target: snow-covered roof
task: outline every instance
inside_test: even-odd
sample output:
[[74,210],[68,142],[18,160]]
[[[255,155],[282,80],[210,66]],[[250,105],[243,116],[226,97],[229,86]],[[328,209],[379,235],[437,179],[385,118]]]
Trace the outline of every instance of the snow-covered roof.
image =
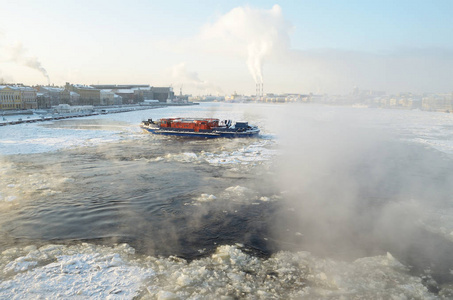
[[8,88],[12,90],[18,90],[20,89],[16,86],[5,86],[5,88]]
[[50,92],[61,92],[65,89],[61,88],[53,87],[42,86],[39,88],[46,90]]
[[120,89],[116,91],[116,93],[125,94],[133,94],[134,92],[134,90],[130,89]]
[[19,90],[26,91],[32,91],[36,92],[36,90],[34,88],[30,87],[19,87],[18,86]]
[[98,90],[90,86],[78,84],[74,84],[73,86],[79,89],[87,89]]
[[16,86],[8,85],[6,86],[0,86],[1,89],[7,88],[18,91],[37,91],[34,88],[26,86]]
[[112,94],[114,93],[110,90],[101,90],[101,92],[100,90],[101,94],[105,95]]
[[138,87],[136,88],[132,88],[132,90],[137,91],[150,91],[151,89],[151,87]]

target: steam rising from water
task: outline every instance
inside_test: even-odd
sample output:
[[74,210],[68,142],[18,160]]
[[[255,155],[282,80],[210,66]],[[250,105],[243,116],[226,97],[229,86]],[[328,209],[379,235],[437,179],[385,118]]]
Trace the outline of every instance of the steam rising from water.
[[427,229],[425,224],[430,222],[437,209],[449,207],[453,190],[453,175],[446,170],[452,167],[452,162],[441,154],[418,145],[403,141],[397,136],[374,127],[376,120],[366,119],[350,111],[332,112],[325,111],[309,117],[293,107],[275,122],[275,128],[280,127],[282,154],[276,165],[276,183],[284,192],[285,201],[273,224],[273,237],[279,249],[308,250],[321,255],[336,256],[348,259],[379,254],[387,250],[418,272],[423,272],[429,267],[436,269],[434,277],[440,282],[452,280],[449,270],[453,267],[453,261],[448,254],[453,248],[451,242]]
[[[380,110],[358,110],[315,106],[241,105],[202,104],[198,107],[173,108],[125,114],[122,121],[138,123],[143,114],[158,117],[181,114],[202,116],[225,115],[234,119],[242,118],[260,126],[263,134],[259,139],[233,140],[187,140],[134,133],[125,123],[104,120],[121,118],[121,114],[99,116],[100,120],[68,120],[45,125],[30,124],[25,127],[37,137],[52,129],[54,135],[71,136],[79,140],[77,147],[41,154],[6,156],[0,165],[0,207],[5,213],[0,220],[0,234],[11,237],[8,243],[1,235],[0,274],[0,297],[16,288],[18,295],[28,295],[27,287],[51,298],[55,296],[90,295],[103,287],[103,296],[164,298],[221,297],[267,299],[278,296],[285,298],[367,298],[380,297],[384,299],[397,295],[408,298],[435,298],[428,288],[451,297],[451,288],[437,283],[451,282],[451,241],[444,238],[453,230],[443,218],[453,216],[450,202],[453,192],[452,161],[437,152],[385,132],[383,123],[394,129],[427,114],[407,111],[387,112]],[[451,127],[446,115],[433,115],[436,124],[413,121],[413,131],[406,127],[403,134],[412,138],[443,131],[438,123]],[[23,131],[24,127],[3,127],[2,131],[12,130],[11,136]],[[111,247],[76,242],[72,239],[107,244]],[[49,245],[48,239],[59,240],[67,245]],[[445,228],[445,236],[440,235],[432,229]],[[102,283],[91,281],[86,278],[105,278]],[[100,138],[100,143],[86,143],[93,138]],[[101,136],[102,128],[113,130]],[[112,139],[112,135],[122,135],[121,139]],[[178,255],[191,260],[185,260],[170,255]]]

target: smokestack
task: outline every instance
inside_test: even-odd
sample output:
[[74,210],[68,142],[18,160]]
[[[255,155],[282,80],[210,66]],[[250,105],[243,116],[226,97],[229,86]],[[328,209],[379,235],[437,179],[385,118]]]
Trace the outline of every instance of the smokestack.
[[261,81],[261,83],[256,83],[256,99],[261,99],[264,95],[264,85]]

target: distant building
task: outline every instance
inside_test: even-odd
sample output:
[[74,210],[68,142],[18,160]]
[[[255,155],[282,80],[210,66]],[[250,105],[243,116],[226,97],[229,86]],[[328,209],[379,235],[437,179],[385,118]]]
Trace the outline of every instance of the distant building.
[[114,105],[122,105],[123,103],[122,97],[116,94],[115,93],[114,100]]
[[34,88],[30,87],[22,86],[24,87],[19,87],[21,102],[22,109],[37,109],[37,92]]
[[101,105],[114,105],[115,99],[115,93],[111,90],[105,89],[101,89],[100,92],[101,101]]
[[21,109],[21,104],[20,93],[18,89],[12,86],[0,86],[0,109],[5,110],[12,110]]
[[115,94],[121,97],[122,99],[123,104],[133,104],[138,102],[135,97],[135,94],[133,89],[119,89],[117,90],[113,90]]
[[31,87],[23,86],[0,86],[0,109],[5,110],[30,109],[37,109],[37,94],[36,90]]
[[91,87],[98,89],[102,89],[100,90],[106,89],[110,90],[125,89],[144,88],[150,88],[150,85],[142,84],[144,85],[118,85],[108,84],[106,85],[91,85]]
[[80,105],[80,95],[77,93],[66,89],[61,92],[61,104],[66,104],[74,106],[76,105]]
[[421,109],[422,105],[422,98],[414,95],[408,95],[401,98],[399,103],[402,108],[411,109]]
[[40,109],[46,109],[51,108],[51,100],[49,95],[50,94],[37,92],[37,108]]
[[141,87],[133,88],[134,92],[135,98],[138,102],[142,102],[145,100],[156,100],[152,98],[154,98],[154,95],[153,88],[148,86],[149,87]]
[[65,89],[55,87],[45,86],[38,86],[36,88],[38,92],[43,94],[47,94],[50,99],[51,106],[55,106],[60,104],[61,102],[62,104],[61,94],[64,90]]
[[115,90],[105,89],[101,89],[101,105],[107,106],[116,105],[122,105],[123,103],[123,97],[115,93],[117,91]]
[[446,112],[452,113],[453,111],[453,94],[437,94],[435,95],[431,95],[423,98],[422,101],[422,109],[425,110],[429,111]]
[[134,104],[143,102],[145,100],[159,100],[159,102],[167,102],[168,99],[174,99],[175,96],[172,87],[153,87],[149,85],[92,85],[91,87],[102,90],[110,91],[119,96],[121,95],[122,103],[127,104]]
[[[94,88],[100,89],[102,91],[101,96],[102,101],[104,104],[102,105],[117,105],[125,103],[126,104],[134,104],[142,102],[146,99],[152,99],[153,96],[150,85],[92,85],[93,89]],[[117,94],[117,97],[113,96]]]
[[153,99],[149,99],[152,100],[159,100],[159,102],[167,102],[168,99],[173,99],[174,97],[173,87],[152,87],[151,89],[153,93]]
[[174,99],[174,93],[172,87],[145,87],[134,87],[127,89],[113,89],[114,93],[122,97],[123,104],[134,104],[143,102],[145,100],[157,100],[160,102],[167,102],[168,99]]
[[[82,105],[90,105],[97,106],[101,105],[101,99],[100,90],[90,86],[80,85],[75,85],[68,83],[66,83],[65,87],[65,91],[73,92],[78,94],[80,96],[79,100],[79,104]],[[66,97],[67,96],[67,92],[65,96]]]

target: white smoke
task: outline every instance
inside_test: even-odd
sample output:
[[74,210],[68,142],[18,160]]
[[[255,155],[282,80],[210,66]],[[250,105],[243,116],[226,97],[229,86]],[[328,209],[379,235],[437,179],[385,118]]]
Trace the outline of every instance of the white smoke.
[[181,64],[174,65],[171,70],[172,78],[181,84],[196,88],[196,89],[204,91],[208,93],[213,90],[215,93],[222,94],[223,92],[220,87],[216,86],[208,81],[204,81],[199,78],[198,73],[189,71],[187,68],[186,63],[179,63]]
[[291,26],[283,17],[282,10],[279,5],[275,5],[269,10],[252,8],[247,6],[234,8],[226,14],[218,18],[215,23],[205,26],[202,33],[203,38],[209,40],[222,40],[222,46],[226,45],[236,51],[240,48],[241,52],[247,56],[247,66],[256,83],[263,83],[263,65],[266,58],[268,58],[282,50],[289,48],[289,33]]
[[17,42],[13,45],[8,47],[9,53],[9,57],[7,60],[23,65],[36,70],[40,72],[47,80],[49,86],[50,84],[50,78],[46,70],[42,65],[38,58],[34,56],[27,56],[27,51],[20,42]]

